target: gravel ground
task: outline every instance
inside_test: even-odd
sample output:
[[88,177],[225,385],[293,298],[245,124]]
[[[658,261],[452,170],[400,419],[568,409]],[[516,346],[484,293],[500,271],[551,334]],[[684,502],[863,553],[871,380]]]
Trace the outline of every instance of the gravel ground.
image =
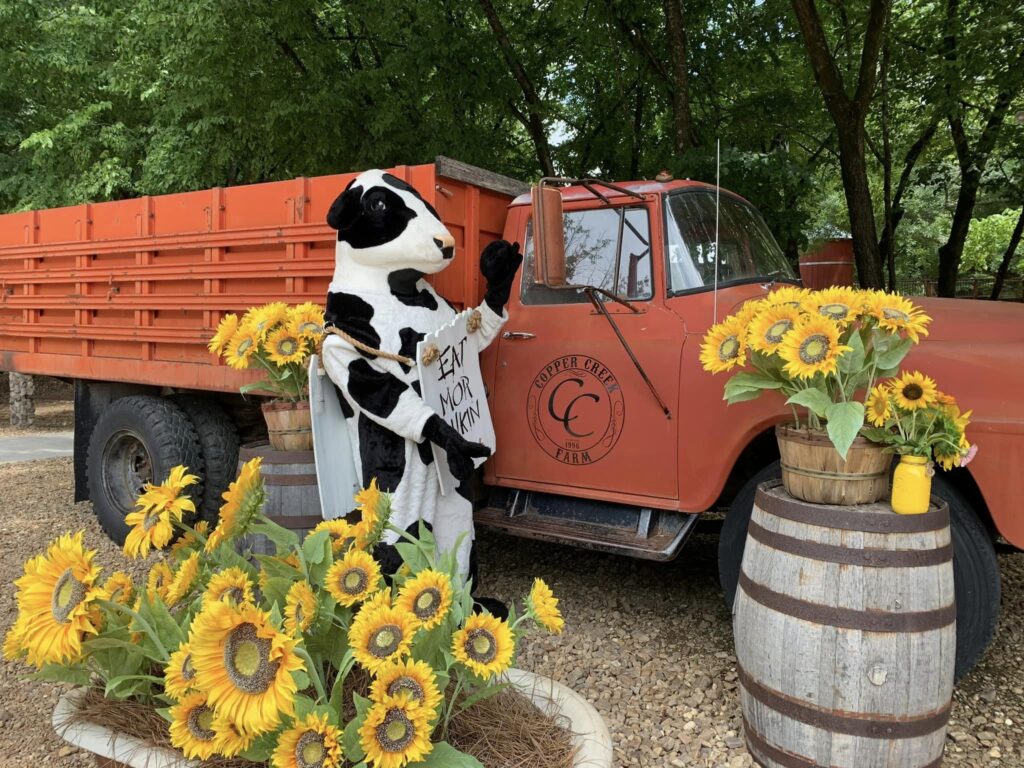
[[[561,600],[568,626],[561,637],[533,636],[524,643],[519,665],[569,684],[594,703],[612,730],[619,766],[707,766],[711,768],[743,768],[753,764],[742,743],[729,615],[720,598],[715,573],[716,539],[697,534],[674,564],[657,564],[484,534],[479,537],[484,574],[483,593],[507,600],[524,596],[535,575],[546,579]],[[945,764],[969,766],[1012,766],[1024,764],[1024,680],[1020,675],[1024,634],[1024,554],[1002,555],[1004,606],[998,633],[987,657],[956,691]],[[89,545],[100,549],[98,559],[109,568],[126,566],[120,552],[100,533],[88,503],[72,504],[72,460],[55,460],[0,466],[0,541],[0,631],[6,632],[14,617],[13,588],[6,586],[19,575],[24,561],[60,532],[84,528]],[[0,662],[0,766],[90,766],[91,760],[59,742],[48,722],[59,688],[24,680],[24,668]]]

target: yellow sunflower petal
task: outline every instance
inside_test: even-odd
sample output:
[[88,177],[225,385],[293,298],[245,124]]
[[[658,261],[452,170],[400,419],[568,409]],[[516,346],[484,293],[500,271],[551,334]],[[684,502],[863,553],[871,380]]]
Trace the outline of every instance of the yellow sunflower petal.
[[396,606],[415,615],[425,629],[431,629],[439,625],[446,617],[452,604],[452,591],[451,580],[446,574],[430,569],[425,569],[403,585],[395,602]]
[[318,768],[339,768],[343,757],[342,742],[342,732],[336,727],[330,724],[328,716],[311,713],[303,719],[296,721],[279,735],[271,760],[272,768],[309,768],[314,765]]
[[929,377],[917,371],[911,372],[905,372],[898,378],[893,380],[891,386],[892,396],[896,406],[906,411],[913,411],[923,409],[935,405],[938,391],[935,381]]
[[317,605],[317,598],[307,582],[299,581],[293,584],[287,593],[284,612],[284,630],[292,635],[297,635],[308,630],[316,619]]
[[341,604],[349,607],[364,600],[380,588],[381,572],[379,566],[369,553],[356,549],[350,549],[342,558],[331,565],[325,577],[325,585],[329,593]]
[[507,623],[489,614],[476,614],[467,618],[462,629],[455,633],[452,644],[452,651],[456,659],[473,672],[484,679],[489,679],[507,670],[511,665],[515,645],[511,630]]
[[553,634],[560,634],[564,627],[564,620],[557,606],[559,601],[548,586],[542,579],[536,578],[528,598],[527,603],[538,623]]
[[839,343],[840,329],[838,325],[827,317],[813,315],[800,318],[792,330],[786,333],[778,349],[779,356],[785,361],[784,372],[793,378],[811,378],[817,374],[832,374],[837,370],[839,358],[851,348]]
[[368,712],[365,720],[359,731],[360,743],[367,757],[367,761],[376,768],[401,768],[407,764],[421,761],[432,751],[433,745],[430,739],[431,730],[427,710],[417,704],[407,692],[396,696],[390,696],[372,706]]
[[402,661],[387,664],[381,667],[371,686],[370,699],[380,703],[390,696],[395,696],[403,692],[408,692],[415,702],[429,711],[429,716],[432,721],[436,715],[438,706],[443,698],[438,688],[436,676],[431,666],[425,662],[407,659]]
[[207,703],[207,694],[199,692],[189,695],[177,704],[170,708],[170,739],[173,746],[181,750],[186,757],[192,759],[206,760],[216,753],[214,740],[216,735],[213,729],[214,709]]
[[417,628],[418,622],[413,614],[395,607],[388,608],[383,607],[373,611],[361,610],[354,619],[348,633],[349,644],[353,651],[356,661],[372,674],[387,664],[402,658],[409,652],[413,636]]

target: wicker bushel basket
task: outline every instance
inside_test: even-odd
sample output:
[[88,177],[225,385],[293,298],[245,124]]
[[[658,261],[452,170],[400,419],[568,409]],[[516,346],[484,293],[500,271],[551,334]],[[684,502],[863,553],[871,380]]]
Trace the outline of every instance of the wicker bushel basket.
[[313,447],[310,406],[308,400],[298,402],[274,402],[266,403],[261,406],[268,429],[268,437],[272,448],[279,451],[312,451]]
[[785,488],[794,498],[813,503],[840,505],[867,504],[882,500],[888,493],[892,454],[883,453],[883,447],[858,436],[854,441],[844,462],[824,431],[800,429],[779,425],[776,430],[781,459],[782,477]]

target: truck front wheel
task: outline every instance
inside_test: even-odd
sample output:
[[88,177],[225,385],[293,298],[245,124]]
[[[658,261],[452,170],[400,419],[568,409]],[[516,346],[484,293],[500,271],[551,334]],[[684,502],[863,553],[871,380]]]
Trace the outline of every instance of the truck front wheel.
[[[97,421],[90,438],[87,460],[88,488],[94,511],[103,529],[115,543],[122,545],[128,533],[125,517],[135,506],[135,502],[146,483],[161,483],[175,465],[183,465],[202,479],[204,467],[196,430],[181,409],[168,400],[150,396],[130,396],[116,400],[106,407]],[[202,483],[189,488],[191,497],[198,499],[202,497]]]
[[[953,560],[957,621],[956,680],[960,679],[974,667],[984,653],[993,636],[999,616],[1001,593],[999,568],[992,539],[983,523],[961,494],[944,477],[936,476],[933,481],[933,494],[941,497],[949,503],[954,556]],[[732,605],[737,587],[747,532],[757,487],[761,482],[780,478],[779,462],[774,462],[749,480],[742,488],[731,504],[721,530],[719,546],[719,573],[722,590],[728,605]]]

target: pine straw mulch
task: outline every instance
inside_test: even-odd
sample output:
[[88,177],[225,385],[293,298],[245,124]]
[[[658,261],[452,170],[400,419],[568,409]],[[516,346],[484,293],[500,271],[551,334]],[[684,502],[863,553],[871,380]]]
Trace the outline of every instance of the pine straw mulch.
[[[476,703],[467,710],[454,716],[450,724],[448,740],[454,747],[475,757],[487,768],[571,768],[576,754],[571,732],[564,720],[548,715],[540,710],[524,695],[509,687],[499,693]],[[167,723],[153,707],[136,701],[106,699],[100,689],[91,688],[85,690],[77,701],[77,708],[68,723],[89,723],[132,736],[150,747],[173,749],[170,744]],[[257,764],[243,759],[215,757],[201,763],[209,768],[254,768]]]

